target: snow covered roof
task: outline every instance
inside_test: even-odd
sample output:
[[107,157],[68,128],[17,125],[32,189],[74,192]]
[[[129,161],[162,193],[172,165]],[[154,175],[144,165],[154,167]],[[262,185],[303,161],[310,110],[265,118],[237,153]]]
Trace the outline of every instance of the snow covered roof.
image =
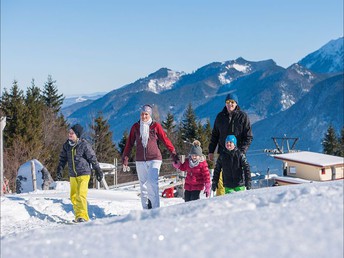
[[344,158],[342,157],[334,156],[320,153],[304,151],[299,152],[274,155],[274,158],[287,161],[291,161],[300,163],[307,164],[320,167],[324,167],[338,165],[343,165],[344,163]]

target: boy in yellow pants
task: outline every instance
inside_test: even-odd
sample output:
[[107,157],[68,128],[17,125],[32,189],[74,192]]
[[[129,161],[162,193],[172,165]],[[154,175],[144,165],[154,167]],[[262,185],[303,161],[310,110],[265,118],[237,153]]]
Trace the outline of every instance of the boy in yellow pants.
[[57,169],[57,181],[62,180],[62,172],[64,167],[68,161],[68,163],[70,182],[70,198],[72,203],[75,216],[74,222],[85,222],[89,220],[87,202],[88,185],[91,173],[91,168],[89,164],[92,164],[93,169],[95,169],[95,174],[98,181],[100,182],[103,177],[103,173],[100,168],[94,151],[89,143],[85,139],[81,139],[83,129],[81,125],[77,124],[70,128],[68,136],[68,140],[64,143],[59,159],[59,163]]

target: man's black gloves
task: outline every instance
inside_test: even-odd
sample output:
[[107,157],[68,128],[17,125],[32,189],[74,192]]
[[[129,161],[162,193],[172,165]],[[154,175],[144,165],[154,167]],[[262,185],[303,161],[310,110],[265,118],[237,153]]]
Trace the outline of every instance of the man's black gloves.
[[211,187],[212,191],[216,191],[218,183],[216,182],[212,182],[212,186]]
[[177,153],[172,153],[171,156],[174,163],[177,164],[179,160],[179,157]]

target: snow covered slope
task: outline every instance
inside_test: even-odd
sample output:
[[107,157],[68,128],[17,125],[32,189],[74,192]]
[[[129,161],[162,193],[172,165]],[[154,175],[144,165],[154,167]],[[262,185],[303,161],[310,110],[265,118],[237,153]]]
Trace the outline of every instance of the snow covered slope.
[[49,257],[167,257],[238,257],[343,257],[343,180],[330,182],[267,188],[236,193],[229,195],[185,203],[176,198],[162,199],[162,207],[154,210],[141,210],[136,190],[91,190],[89,194],[89,209],[93,220],[87,223],[71,225],[58,224],[59,217],[73,218],[67,190],[45,191],[29,194],[7,195],[1,198],[1,257],[24,257],[28,258]]

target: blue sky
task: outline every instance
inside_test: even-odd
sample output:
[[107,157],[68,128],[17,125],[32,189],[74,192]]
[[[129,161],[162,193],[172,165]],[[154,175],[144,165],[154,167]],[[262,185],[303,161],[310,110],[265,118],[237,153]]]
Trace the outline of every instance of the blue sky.
[[135,0],[1,0],[1,88],[11,89],[14,78],[25,92],[34,77],[36,86],[42,87],[50,74],[56,82],[59,92],[67,96],[86,93],[107,92],[133,82],[163,67],[178,71],[189,73],[211,62],[232,60],[241,57],[251,61],[272,59],[279,65],[285,68],[332,40],[343,36],[343,0],[246,0],[241,1],[223,0],[176,0],[172,1],[152,0],[141,1]]

